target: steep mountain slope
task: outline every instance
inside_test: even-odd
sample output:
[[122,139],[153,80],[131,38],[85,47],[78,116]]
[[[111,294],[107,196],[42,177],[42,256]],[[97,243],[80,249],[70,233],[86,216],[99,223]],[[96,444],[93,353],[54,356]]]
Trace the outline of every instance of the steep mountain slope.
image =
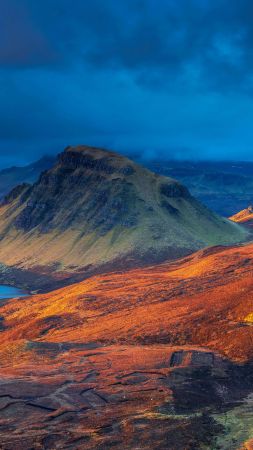
[[142,262],[148,263],[181,256],[208,245],[233,243],[245,239],[247,232],[238,225],[217,216],[195,200],[183,186],[174,180],[156,175],[115,153],[83,146],[67,148],[59,157],[54,167],[41,175],[39,181],[32,186],[24,185],[17,187],[9,194],[0,210],[0,261],[5,264],[12,265],[27,269],[43,266],[45,270],[86,271],[90,272],[101,266],[105,270],[114,267],[126,267]]
[[253,206],[249,206],[249,207],[230,217],[230,221],[231,220],[237,223],[243,224],[251,228],[252,226],[253,228]]
[[253,244],[229,248],[219,247],[203,250],[178,261],[130,271],[97,276],[85,281],[51,293],[18,300],[9,300],[1,307],[0,378],[1,443],[5,449],[43,448],[124,449],[129,450],[134,448],[183,450],[220,448],[229,450],[243,448],[242,443],[252,439],[253,332],[252,297]]
[[1,170],[0,173],[0,198],[2,198],[16,186],[23,183],[33,183],[37,181],[41,173],[46,170],[53,166],[55,162],[55,157],[46,156],[33,163],[23,167],[16,167],[16,166]]

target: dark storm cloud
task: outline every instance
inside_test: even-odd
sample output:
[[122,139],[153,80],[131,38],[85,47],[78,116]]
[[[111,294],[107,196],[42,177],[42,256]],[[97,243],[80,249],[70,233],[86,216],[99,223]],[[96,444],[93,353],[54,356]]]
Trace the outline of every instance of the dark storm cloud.
[[131,20],[126,20],[127,14],[118,13],[117,18],[108,22],[110,25],[105,38],[103,30],[98,27],[91,29],[90,38],[91,45],[86,51],[86,61],[99,68],[109,67],[119,68],[133,72],[140,83],[146,83],[156,87],[171,84],[177,77],[183,82],[191,84],[198,82],[201,88],[211,88],[219,90],[230,88],[251,88],[253,63],[252,53],[253,45],[253,2],[246,0],[241,2],[228,0],[208,1],[198,0],[183,0],[176,2],[157,2],[153,1],[139,2],[128,2]]
[[253,110],[251,103],[253,88],[253,4],[251,0],[123,0],[0,0],[0,156],[11,150],[13,158],[22,153],[22,158],[33,159],[40,154],[58,150],[70,143],[86,143],[110,147],[127,152],[142,152],[145,157],[161,156],[196,157],[251,158],[253,134],[252,130]]
[[178,78],[187,83],[200,83],[200,87],[210,87],[220,90],[230,87],[239,88],[251,87],[253,63],[252,53],[253,39],[253,5],[251,0],[236,1],[224,0],[182,0],[178,1],[128,0],[117,2],[113,0],[95,0],[91,1],[49,0],[35,2],[31,0],[2,0],[4,40],[1,46],[0,59],[3,63],[45,64],[50,63],[54,64],[58,58],[66,62],[80,60],[96,69],[125,70],[133,75],[140,83],[156,86],[168,85]]
[[0,0],[0,64],[2,67],[17,66],[30,66],[39,65],[47,63],[51,63],[54,59],[54,53],[47,40],[46,34],[39,30],[30,16],[29,12],[23,4],[22,1],[14,0]]

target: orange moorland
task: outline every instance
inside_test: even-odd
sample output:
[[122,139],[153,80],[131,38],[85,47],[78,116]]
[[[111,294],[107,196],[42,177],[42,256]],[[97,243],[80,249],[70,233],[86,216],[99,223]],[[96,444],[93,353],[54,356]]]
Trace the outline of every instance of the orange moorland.
[[230,220],[235,222],[238,223],[243,224],[249,227],[252,227],[253,225],[253,206],[249,206],[249,207],[245,209],[230,217]]
[[253,317],[252,292],[253,280],[252,274],[253,266],[253,244],[228,248],[216,247],[201,251],[178,262],[161,264],[147,268],[96,276],[82,282],[45,294],[37,295],[21,300],[11,301],[1,308],[1,312],[3,328],[0,347],[3,356],[5,346],[23,341],[88,343],[86,342],[144,344],[163,343],[177,345],[193,344],[207,346],[235,360],[246,361],[252,359]]
[[[135,270],[96,276],[80,283],[46,294],[8,301],[0,309],[1,323],[0,358],[1,362],[0,405],[0,434],[4,449],[53,448],[107,449],[111,448],[146,449],[242,448],[243,442],[249,442],[251,438],[248,422],[240,422],[239,433],[234,425],[235,435],[226,429],[227,417],[242,407],[245,397],[251,402],[252,385],[253,329],[252,278],[253,260],[253,244],[240,246],[208,248],[178,261]],[[230,447],[235,440],[238,447]]]

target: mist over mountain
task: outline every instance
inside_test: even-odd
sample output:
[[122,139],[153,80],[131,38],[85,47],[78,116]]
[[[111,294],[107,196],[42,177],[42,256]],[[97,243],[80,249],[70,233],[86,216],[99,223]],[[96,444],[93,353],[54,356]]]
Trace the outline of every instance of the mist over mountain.
[[145,165],[151,170],[162,175],[169,176],[177,179],[184,184],[188,188],[192,195],[221,216],[228,217],[245,208],[252,203],[253,195],[253,162],[227,161],[215,161],[177,160],[170,160],[153,160],[145,161]]

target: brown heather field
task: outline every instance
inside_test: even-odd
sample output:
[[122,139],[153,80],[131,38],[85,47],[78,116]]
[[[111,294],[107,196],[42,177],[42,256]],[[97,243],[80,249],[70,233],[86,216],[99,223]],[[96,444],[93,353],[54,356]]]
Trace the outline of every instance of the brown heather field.
[[180,449],[239,448],[253,436],[247,419],[240,419],[238,427],[226,428],[232,416],[243,416],[251,401],[252,384],[253,330],[252,278],[253,260],[253,243],[244,246],[218,247],[203,250],[181,260],[145,268],[96,276],[85,281],[45,294],[8,301],[1,307],[1,338],[0,347],[1,369],[0,402],[1,413],[0,434],[4,449],[53,448],[107,449],[112,448],[137,449]]

